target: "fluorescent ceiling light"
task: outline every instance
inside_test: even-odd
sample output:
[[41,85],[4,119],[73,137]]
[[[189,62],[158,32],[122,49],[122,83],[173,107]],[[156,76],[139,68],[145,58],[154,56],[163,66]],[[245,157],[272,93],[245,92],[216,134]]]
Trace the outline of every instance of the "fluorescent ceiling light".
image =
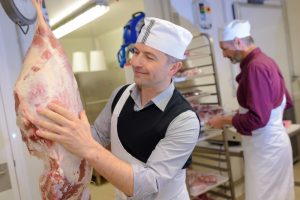
[[53,32],[56,37],[56,38],[60,38],[81,27],[89,23],[99,17],[103,15],[107,12],[109,11],[109,7],[105,5],[93,4],[92,6],[90,5],[87,7],[85,7],[73,12],[73,13],[66,17],[60,22],[55,23],[52,27]]
[[49,23],[51,27],[54,26],[60,22],[68,16],[80,9],[80,8],[89,2],[89,0],[79,0],[81,1],[76,1],[72,3],[73,4],[69,6],[53,18],[51,18]]

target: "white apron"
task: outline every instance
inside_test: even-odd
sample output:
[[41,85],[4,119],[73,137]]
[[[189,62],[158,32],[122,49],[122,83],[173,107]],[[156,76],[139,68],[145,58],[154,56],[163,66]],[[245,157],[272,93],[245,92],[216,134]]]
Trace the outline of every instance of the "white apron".
[[[117,127],[117,123],[119,115],[126,101],[130,94],[130,90],[134,87],[135,84],[130,84],[126,89],[121,96],[115,107],[112,115],[111,126],[111,149],[112,153],[120,159],[128,163],[136,165],[145,166],[145,164],[137,159],[127,152],[122,145],[118,137]],[[159,200],[189,200],[189,195],[185,183],[186,170],[181,170],[182,172],[176,175],[176,176],[168,185],[164,186],[164,190],[159,192],[157,197],[154,199]],[[116,189],[116,200],[125,200],[129,198],[126,195],[120,191]],[[146,199],[149,200],[154,200],[152,199]]]
[[[289,137],[283,125],[282,120],[283,113],[286,103],[286,98],[284,97],[280,106],[272,110],[270,118],[266,126],[252,131],[252,136],[242,136],[242,141],[245,163],[245,200],[295,200],[294,189],[293,162],[291,145]],[[239,112],[242,113],[248,113],[247,109],[240,107]]]

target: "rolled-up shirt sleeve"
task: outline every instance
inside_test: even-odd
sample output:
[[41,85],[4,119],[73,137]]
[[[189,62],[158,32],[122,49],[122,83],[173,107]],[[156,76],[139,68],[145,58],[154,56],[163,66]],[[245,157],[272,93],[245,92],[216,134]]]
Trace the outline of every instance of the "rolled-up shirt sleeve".
[[167,182],[171,181],[182,168],[188,159],[192,152],[197,142],[199,134],[200,125],[197,117],[195,113],[191,111],[186,111],[175,118],[170,124],[167,130],[165,138],[161,140],[153,151],[148,160],[145,166],[132,165],[133,169],[134,177],[134,195],[128,199],[154,199],[157,195],[158,191],[162,189]]

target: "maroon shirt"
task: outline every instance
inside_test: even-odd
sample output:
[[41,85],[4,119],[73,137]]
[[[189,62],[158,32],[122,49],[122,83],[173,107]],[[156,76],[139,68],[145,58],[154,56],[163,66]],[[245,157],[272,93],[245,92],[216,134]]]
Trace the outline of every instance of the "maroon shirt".
[[239,133],[246,135],[252,135],[252,131],[264,127],[268,123],[272,109],[273,109],[281,105],[284,94],[287,100],[286,109],[292,106],[292,100],[286,88],[283,77],[278,66],[273,59],[269,57],[258,48],[256,48],[240,63],[241,73],[237,75],[236,80],[239,84],[237,92],[237,99],[240,106],[248,109],[249,111],[244,114],[237,113],[232,119],[232,123]]

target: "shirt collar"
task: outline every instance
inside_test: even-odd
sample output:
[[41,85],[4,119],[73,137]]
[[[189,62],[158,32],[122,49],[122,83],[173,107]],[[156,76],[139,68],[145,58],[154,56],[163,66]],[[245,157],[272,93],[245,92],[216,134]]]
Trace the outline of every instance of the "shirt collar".
[[[151,99],[151,100],[147,105],[143,106],[146,107],[152,104],[152,103],[156,105],[161,111],[164,111],[168,103],[172,96],[175,89],[175,87],[173,81],[172,81],[170,85],[162,92],[158,95]],[[139,88],[136,85],[130,90],[131,96],[135,103],[138,107],[141,107],[141,103],[140,92]]]
[[240,64],[241,69],[244,67],[242,66],[247,66],[254,56],[260,53],[261,53],[261,51],[259,47],[256,48],[249,53],[242,61]]

